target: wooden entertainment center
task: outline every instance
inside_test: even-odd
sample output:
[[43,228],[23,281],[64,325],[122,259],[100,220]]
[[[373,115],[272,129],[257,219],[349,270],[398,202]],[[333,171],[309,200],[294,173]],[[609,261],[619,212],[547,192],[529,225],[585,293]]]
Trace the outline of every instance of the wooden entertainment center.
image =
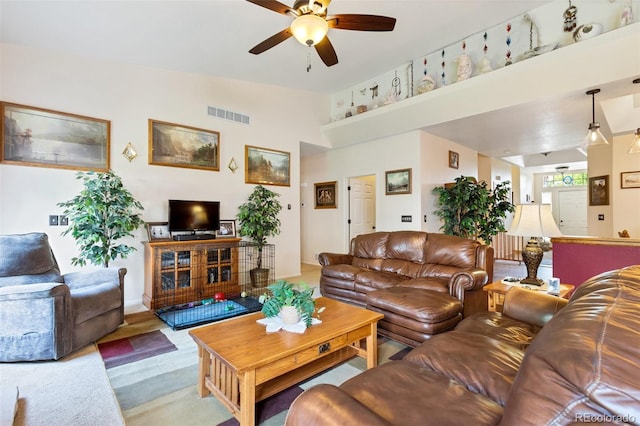
[[172,240],[162,241],[144,242],[145,266],[145,279],[143,299],[143,304],[148,308],[153,310],[170,306],[205,300],[214,298],[216,292],[222,292],[226,298],[239,296],[241,292],[238,269],[238,244],[241,238],[222,238],[209,240],[176,241]]

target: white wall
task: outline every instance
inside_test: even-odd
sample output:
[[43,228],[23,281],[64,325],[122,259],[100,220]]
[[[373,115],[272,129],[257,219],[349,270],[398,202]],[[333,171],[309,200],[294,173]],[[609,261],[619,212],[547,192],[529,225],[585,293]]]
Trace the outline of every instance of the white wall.
[[613,237],[618,237],[618,231],[628,230],[631,238],[640,238],[640,189],[636,188],[621,189],[621,172],[640,171],[640,154],[627,154],[627,151],[631,145],[634,138],[634,134],[627,134],[614,137],[612,142],[613,158],[613,163],[612,172],[610,178],[611,191],[610,195],[611,199],[611,204],[615,206],[612,227]]
[[[313,254],[321,252],[346,252],[348,248],[347,226],[348,210],[348,199],[347,184],[350,177],[369,175],[376,175],[376,229],[380,231],[400,229],[421,229],[418,220],[420,213],[420,158],[417,154],[420,149],[419,132],[415,131],[400,135],[379,139],[363,144],[354,145],[303,158],[301,162],[301,199],[303,203],[302,212],[302,261],[308,263],[317,263]],[[385,170],[412,168],[412,193],[400,195],[385,195]],[[328,181],[338,181],[337,209],[314,209],[313,191],[315,183]],[[413,223],[401,223],[400,215],[413,215]]]
[[[421,149],[420,153],[422,165],[421,192],[422,213],[420,217],[421,229],[426,232],[441,232],[442,222],[434,212],[437,208],[436,197],[432,192],[435,187],[444,185],[445,183],[454,182],[455,178],[462,176],[478,176],[478,155],[476,151],[443,138],[421,131]],[[449,150],[459,153],[459,169],[449,167]],[[426,224],[424,220],[425,214],[427,219]]]
[[[421,131],[412,131],[406,133],[333,150],[302,159],[301,166],[302,236],[302,262],[316,263],[315,254],[321,252],[348,252],[347,204],[348,196],[346,187],[350,176],[376,175],[376,231],[401,230],[423,230],[429,232],[440,232],[440,220],[432,213],[435,209],[435,197],[431,192],[434,187],[452,181],[460,175],[477,176],[477,152],[463,146]],[[405,168],[412,168],[412,193],[404,195],[385,195],[385,171]],[[315,182],[338,181],[338,209],[314,209],[313,190]],[[448,150],[459,152],[459,169],[448,168]],[[401,215],[411,215],[414,220],[409,223],[401,222]],[[423,220],[427,214],[427,223]]]
[[[0,100],[104,119],[111,120],[111,168],[122,177],[125,185],[144,206],[144,221],[167,221],[167,199],[221,200],[221,219],[234,219],[237,209],[254,187],[244,182],[244,146],[253,145],[291,152],[291,187],[269,186],[278,193],[284,208],[280,218],[283,224],[282,233],[271,241],[276,244],[276,277],[297,275],[300,269],[300,192],[299,143],[303,141],[320,145],[327,145],[320,131],[320,124],[327,121],[329,100],[326,96],[276,87],[65,55],[52,51],[2,44],[0,52],[2,59],[1,67]],[[71,199],[81,188],[74,171],[0,164],[0,233],[47,232],[63,273],[78,269],[70,265],[70,259],[77,254],[72,237],[60,237],[62,227],[48,227],[48,215],[62,213],[57,203]],[[220,172],[148,165],[148,118],[219,131],[221,164]],[[125,299],[127,305],[141,302],[144,278],[142,241],[146,240],[146,232],[141,228],[129,243],[139,250],[126,260],[118,260],[112,265],[127,267]],[[249,115],[252,121],[248,126],[207,116],[208,105],[223,107]],[[120,155],[128,141],[133,143],[140,156],[130,163]],[[233,156],[240,168],[233,174],[226,166]]]

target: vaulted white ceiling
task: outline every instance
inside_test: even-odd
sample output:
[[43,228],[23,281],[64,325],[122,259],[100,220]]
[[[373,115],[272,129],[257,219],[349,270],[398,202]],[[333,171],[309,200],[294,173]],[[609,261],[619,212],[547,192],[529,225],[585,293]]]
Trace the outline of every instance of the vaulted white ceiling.
[[[313,49],[305,47],[292,38],[259,55],[247,53],[253,46],[288,26],[292,19],[242,0],[150,1],[117,0],[89,1],[44,1],[0,0],[0,41],[7,43],[46,48],[80,55],[149,66],[327,93],[334,93],[386,72],[401,64],[448,45],[549,2],[541,0],[334,0],[329,7],[329,14],[355,13],[391,16],[398,19],[394,31],[380,33],[330,29],[329,35],[340,61],[333,67],[325,67]],[[542,104],[525,105],[512,109],[509,122],[494,123],[498,116],[489,114],[464,119],[465,126],[458,122],[439,125],[427,130],[456,141],[465,139],[460,129],[483,129],[483,134],[497,146],[511,147],[514,155],[520,154],[517,139],[521,136],[525,144],[527,124],[538,123],[543,129],[560,134],[575,130],[578,125],[586,130],[589,101],[584,94],[570,94]],[[619,122],[617,113],[607,111],[600,121],[614,133],[621,127],[628,127],[629,118]],[[634,102],[628,96],[619,100],[607,96],[611,111],[621,102]],[[294,0],[282,0],[289,6]],[[630,94],[626,89],[619,96]],[[313,66],[306,72],[308,62]]]

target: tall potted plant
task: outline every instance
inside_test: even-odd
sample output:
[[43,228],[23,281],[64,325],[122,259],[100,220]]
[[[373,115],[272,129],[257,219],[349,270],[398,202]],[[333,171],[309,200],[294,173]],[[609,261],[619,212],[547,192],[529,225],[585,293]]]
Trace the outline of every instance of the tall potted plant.
[[514,205],[509,200],[510,182],[506,181],[499,184],[492,190],[485,181],[479,182],[473,177],[459,176],[454,183],[434,188],[433,192],[437,197],[437,209],[434,213],[444,221],[440,229],[446,234],[459,236],[471,239],[480,239],[490,245],[493,236],[500,232],[505,231],[504,222],[507,213],[515,210]]
[[249,196],[245,203],[239,206],[237,216],[239,224],[238,235],[248,237],[257,246],[257,261],[256,268],[250,269],[250,275],[252,283],[255,287],[264,287],[268,282],[269,270],[262,267],[263,248],[267,243],[268,238],[279,234],[281,224],[278,215],[282,209],[282,204],[277,200],[280,195],[258,184]]
[[78,172],[76,179],[83,179],[84,187],[80,193],[71,200],[56,204],[65,209],[63,213],[69,218],[69,227],[61,233],[64,236],[71,233],[80,249],[80,255],[71,259],[72,265],[86,266],[87,261],[95,265],[109,266],[109,262],[119,257],[126,258],[136,248],[116,242],[122,238],[133,236],[133,232],[144,223],[139,212],[143,207],[123,185],[121,179],[113,171],[103,172]]

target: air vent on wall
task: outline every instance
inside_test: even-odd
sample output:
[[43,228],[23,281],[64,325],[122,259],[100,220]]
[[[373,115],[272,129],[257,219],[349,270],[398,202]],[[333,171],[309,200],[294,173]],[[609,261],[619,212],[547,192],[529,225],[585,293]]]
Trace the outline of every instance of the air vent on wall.
[[250,117],[246,115],[221,108],[213,107],[208,105],[208,115],[218,118],[227,120],[242,124],[249,125],[250,123]]

